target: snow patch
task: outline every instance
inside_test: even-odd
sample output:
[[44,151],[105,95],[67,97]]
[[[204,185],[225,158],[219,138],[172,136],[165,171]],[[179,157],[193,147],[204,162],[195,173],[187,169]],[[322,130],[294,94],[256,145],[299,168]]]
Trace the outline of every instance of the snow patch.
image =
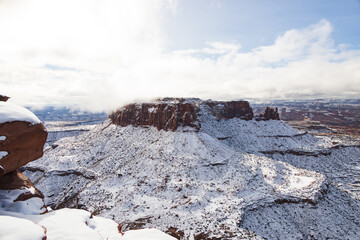
[[0,100],[0,124],[3,123],[8,122],[19,121],[23,121],[31,123],[32,125],[40,123],[40,121],[32,112],[25,108],[12,103],[6,102],[1,102]]
[[29,220],[16,217],[6,216],[0,216],[0,236],[1,240],[16,240],[25,239],[42,240],[45,235],[44,233],[44,229],[39,225],[38,225],[32,221]]
[[0,141],[2,141],[6,140],[6,136],[0,136]]
[[20,195],[25,194],[29,194],[33,193],[35,189],[32,187],[30,188],[19,189],[9,190],[0,190],[0,214],[2,210],[3,211],[16,213],[27,214],[31,215],[32,214],[40,214],[46,211],[47,210],[43,208],[44,204],[43,200],[41,198],[35,197],[29,199],[25,201],[15,201]]
[[148,111],[149,113],[156,112],[156,108],[152,107],[148,109]]
[[102,240],[106,239],[113,240],[165,240],[173,240],[176,239],[156,229],[148,229],[124,232],[126,234],[119,233],[118,224],[112,220],[101,217],[91,216],[90,212],[83,210],[66,208],[39,215],[30,215],[19,213],[0,211],[0,235],[2,240],[35,239],[41,240],[45,235],[44,229],[46,229],[46,235],[48,239],[59,240],[71,240],[75,239],[84,240]]
[[4,151],[0,151],[0,159],[1,159],[9,154],[7,153],[9,152]]
[[141,230],[132,230],[125,232],[125,233],[122,239],[125,240],[130,240],[134,239],[139,240],[175,240],[175,238],[168,235],[166,235],[162,232],[156,229],[143,229]]

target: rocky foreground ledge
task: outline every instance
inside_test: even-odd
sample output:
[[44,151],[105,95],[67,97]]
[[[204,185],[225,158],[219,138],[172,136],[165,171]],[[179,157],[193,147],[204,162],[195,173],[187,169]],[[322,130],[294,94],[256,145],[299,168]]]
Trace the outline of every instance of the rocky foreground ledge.
[[187,99],[183,98],[162,98],[150,103],[135,103],[127,105],[110,114],[109,117],[114,124],[122,126],[126,126],[130,125],[137,126],[153,126],[160,130],[171,131],[175,131],[179,126],[184,127],[194,127],[197,131],[201,128],[201,124],[198,120],[198,116],[201,115],[201,111],[207,111],[218,120],[237,118],[244,120],[250,120],[254,119],[259,120],[280,120],[277,109],[270,108],[266,108],[263,114],[255,117],[252,109],[247,101],[214,101],[210,100],[204,101],[200,99],[196,98]]

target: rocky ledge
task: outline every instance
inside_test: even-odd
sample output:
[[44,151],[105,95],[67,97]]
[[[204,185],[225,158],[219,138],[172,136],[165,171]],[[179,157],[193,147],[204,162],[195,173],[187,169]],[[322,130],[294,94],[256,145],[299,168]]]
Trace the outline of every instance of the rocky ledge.
[[[43,147],[46,141],[47,135],[46,128],[34,114],[28,110],[19,106],[5,102],[9,98],[0,94],[0,239],[37,239],[42,240],[51,239],[55,240],[64,239],[97,239],[101,240],[106,239],[132,240],[145,239],[174,240],[176,239],[156,229],[146,229],[122,232],[121,225],[112,220],[96,216],[92,213],[78,209],[59,209],[55,211],[46,206],[43,195],[32,183],[25,175],[21,173],[18,169],[28,163],[35,160],[43,155]],[[63,183],[57,182],[59,188]]]
[[251,120],[255,118],[257,120],[271,120],[269,119],[280,120],[277,110],[278,109],[266,108],[264,113],[259,116],[254,116],[252,109],[247,101],[215,101],[209,100],[205,101],[195,98],[188,99],[182,98],[162,98],[150,103],[136,103],[127,105],[110,114],[109,117],[114,124],[122,126],[126,126],[130,125],[137,126],[155,126],[158,130],[175,131],[180,126],[184,127],[188,126],[194,128],[198,131],[201,127],[201,122],[197,119],[202,109],[214,116],[218,120],[235,118],[239,118],[245,120]]

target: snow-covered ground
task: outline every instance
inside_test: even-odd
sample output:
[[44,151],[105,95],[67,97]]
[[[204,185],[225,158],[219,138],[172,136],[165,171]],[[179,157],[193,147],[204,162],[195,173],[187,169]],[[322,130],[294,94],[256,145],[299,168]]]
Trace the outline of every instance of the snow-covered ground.
[[53,145],[56,141],[62,138],[66,137],[70,137],[77,136],[92,129],[97,125],[92,122],[70,121],[46,121],[44,124],[47,129],[48,133],[48,136],[46,142],[45,147],[52,146],[52,147],[56,147],[56,145]]
[[36,191],[33,187],[29,188],[10,190],[0,190],[0,240],[42,240],[46,239],[57,240],[71,240],[75,239],[84,240],[147,240],[151,239],[162,240],[174,240],[174,238],[155,229],[147,229],[132,231],[120,232],[119,224],[112,220],[101,217],[93,216],[88,211],[77,209],[70,209],[66,208],[53,211],[54,210],[44,208],[44,204],[41,198],[35,197],[22,201],[17,200],[20,195]]
[[217,121],[203,109],[200,115],[201,129],[197,132],[190,128],[180,128],[175,132],[132,126],[122,127],[114,125],[108,121],[81,135],[69,138],[63,138],[56,142],[57,148],[47,147],[43,158],[27,165],[24,172],[44,194],[46,202],[54,208],[71,207],[82,208],[101,216],[110,218],[122,223],[125,229],[152,227],[165,231],[171,228],[184,232],[184,238],[191,238],[202,233],[207,237],[261,239],[310,239],[312,235],[317,239],[355,239],[360,237],[359,177],[360,153],[358,147],[351,147],[334,149],[332,143],[325,139],[316,138],[309,134],[299,132],[281,121],[246,121],[235,119]]

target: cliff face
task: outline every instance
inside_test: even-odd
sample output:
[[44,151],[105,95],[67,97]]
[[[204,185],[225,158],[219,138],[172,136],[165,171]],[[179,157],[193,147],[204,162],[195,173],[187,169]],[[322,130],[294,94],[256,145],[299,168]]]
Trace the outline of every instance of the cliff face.
[[188,102],[183,99],[173,99],[173,101],[166,101],[151,103],[135,104],[131,104],[124,107],[116,112],[111,114],[110,118],[114,124],[122,126],[132,125],[135,126],[154,126],[158,128],[158,130],[162,129],[168,131],[168,130],[175,131],[178,126],[189,126],[198,129],[201,127],[197,121],[197,113],[198,111],[197,106],[192,103]]
[[188,126],[194,128],[198,131],[200,129],[201,125],[197,117],[201,109],[204,109],[212,114],[218,120],[225,119],[238,118],[246,120],[251,120],[253,117],[253,112],[248,102],[246,101],[231,101],[227,102],[219,101],[201,101],[200,99],[167,98],[156,101],[152,103],[130,104],[109,115],[109,117],[114,124],[122,126],[132,125],[135,126],[152,126],[157,127],[158,130],[162,129],[168,131],[175,131],[180,126],[184,127]]
[[221,101],[206,101],[202,103],[202,104],[208,107],[211,113],[211,114],[215,116],[217,120],[225,119],[238,118],[245,120],[250,120],[254,117],[252,109],[247,101],[227,101],[229,102]]
[[280,120],[279,114],[278,112],[278,108],[276,107],[275,109],[270,107],[266,107],[263,113],[258,116],[256,116],[256,120]]

